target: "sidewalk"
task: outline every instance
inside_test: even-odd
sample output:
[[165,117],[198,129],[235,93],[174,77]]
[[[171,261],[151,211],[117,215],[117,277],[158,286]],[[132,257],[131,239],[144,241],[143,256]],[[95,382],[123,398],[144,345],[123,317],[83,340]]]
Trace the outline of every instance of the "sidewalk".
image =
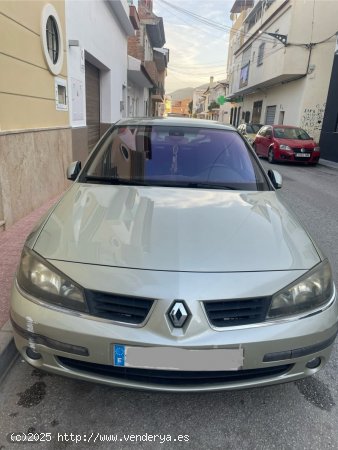
[[320,158],[322,159],[320,159],[318,164],[321,165],[329,167],[334,169],[338,169],[338,163],[336,162],[331,161],[327,160]]
[[16,350],[12,338],[12,334],[9,319],[9,302],[13,278],[19,261],[22,248],[26,238],[38,220],[60,197],[59,195],[48,201],[36,210],[17,222],[7,230],[0,232],[0,380],[8,370],[16,354]]

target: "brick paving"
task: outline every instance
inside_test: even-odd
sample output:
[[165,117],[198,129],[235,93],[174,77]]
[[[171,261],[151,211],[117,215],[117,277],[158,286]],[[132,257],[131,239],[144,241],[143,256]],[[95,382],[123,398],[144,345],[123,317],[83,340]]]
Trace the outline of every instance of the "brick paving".
[[22,248],[26,238],[35,224],[44,213],[61,197],[59,195],[51,199],[25,217],[14,224],[8,230],[0,232],[0,330],[9,318],[9,300],[13,278],[18,264]]

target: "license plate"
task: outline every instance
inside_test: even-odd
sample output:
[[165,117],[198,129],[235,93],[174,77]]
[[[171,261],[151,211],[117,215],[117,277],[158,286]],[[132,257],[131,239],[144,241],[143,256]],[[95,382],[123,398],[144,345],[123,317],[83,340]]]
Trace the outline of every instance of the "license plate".
[[128,346],[117,344],[113,345],[113,365],[119,367],[128,367],[163,370],[198,371],[202,370],[207,371],[239,370],[243,365],[244,356],[243,353],[243,348],[239,347],[230,349],[200,349],[194,350],[171,347],[146,347]]
[[312,155],[309,153],[296,153],[295,156],[298,157],[309,157]]

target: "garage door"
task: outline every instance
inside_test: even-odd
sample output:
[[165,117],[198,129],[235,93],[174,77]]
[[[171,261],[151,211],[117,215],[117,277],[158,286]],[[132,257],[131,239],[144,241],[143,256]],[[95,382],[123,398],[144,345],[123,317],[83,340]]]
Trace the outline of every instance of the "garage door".
[[86,61],[85,66],[86,92],[86,118],[87,122],[88,142],[88,150],[91,151],[96,143],[99,139],[100,135],[100,71],[93,65]]
[[276,106],[268,106],[266,110],[266,119],[265,124],[268,125],[273,125],[275,120],[276,108]]

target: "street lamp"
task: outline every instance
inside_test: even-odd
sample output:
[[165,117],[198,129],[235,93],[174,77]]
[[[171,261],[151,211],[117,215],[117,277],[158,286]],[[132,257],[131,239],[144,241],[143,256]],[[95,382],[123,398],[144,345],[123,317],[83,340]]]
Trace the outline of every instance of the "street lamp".
[[287,35],[280,34],[276,33],[273,33],[262,31],[260,29],[259,34],[266,34],[278,40],[286,47],[288,45],[287,42]]

